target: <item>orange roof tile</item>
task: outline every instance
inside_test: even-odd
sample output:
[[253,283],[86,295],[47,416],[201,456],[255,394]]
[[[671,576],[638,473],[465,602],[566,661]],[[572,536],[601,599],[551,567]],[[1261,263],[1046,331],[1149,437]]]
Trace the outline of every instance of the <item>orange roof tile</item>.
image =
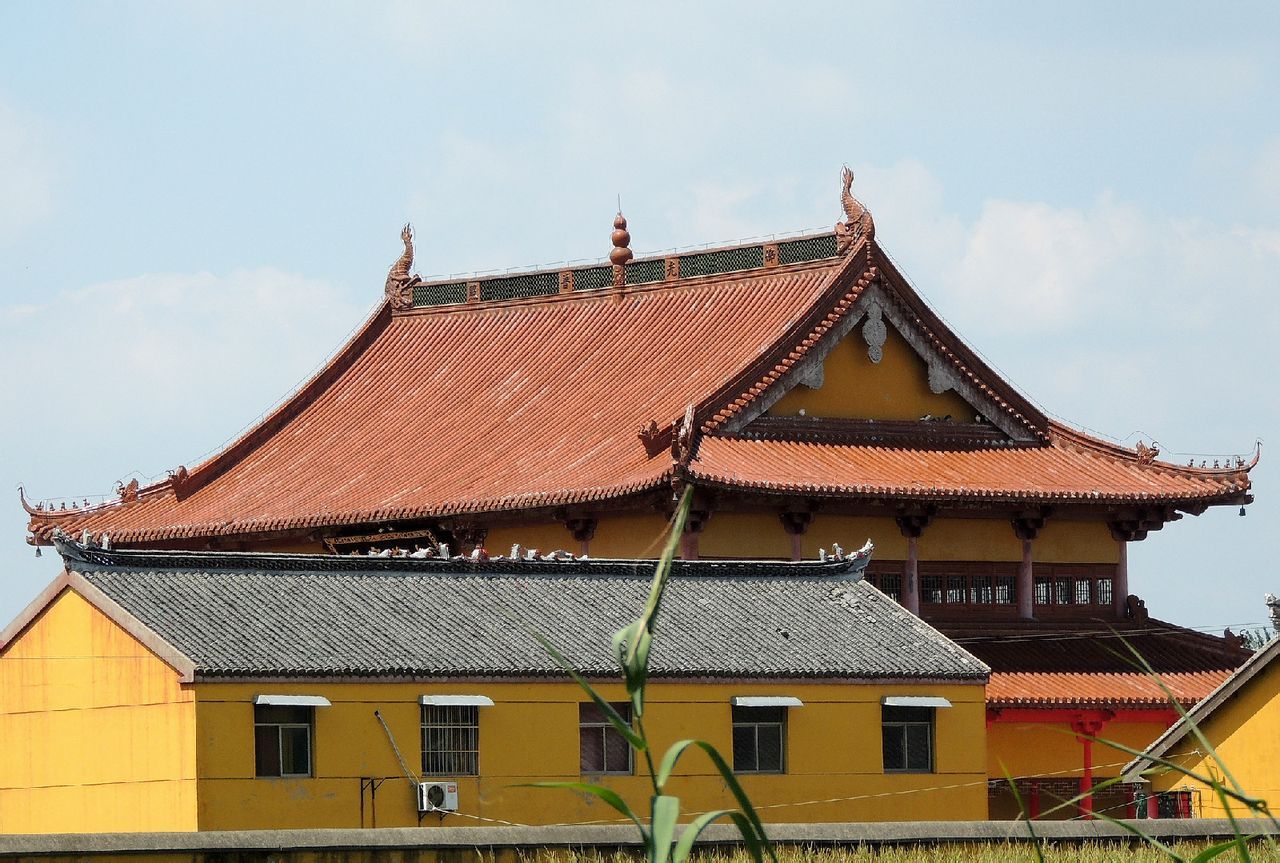
[[[1069,707],[1073,708],[1120,707],[1167,707],[1170,699],[1153,678],[1139,672],[1099,673],[1008,672],[992,672],[986,690],[986,700],[989,707]],[[1181,705],[1190,706],[1206,696],[1233,673],[1230,669],[1184,673],[1164,673],[1159,678]]]
[[[393,311],[386,305],[317,376],[255,428],[185,476],[126,494],[127,500],[83,511],[29,510],[34,541],[47,542],[53,530],[109,532],[116,542],[131,544],[485,513],[598,502],[657,489],[678,473],[699,482],[745,489],[853,496],[1011,500],[1218,502],[1240,498],[1249,488],[1247,470],[1208,471],[1139,463],[1135,454],[1050,423],[945,327],[874,245],[863,240],[841,257],[613,289]],[[771,388],[794,385],[790,371],[852,308],[872,278],[893,294],[924,338],[997,410],[1031,433],[1025,446],[962,451],[733,439],[720,427]],[[705,430],[692,462],[672,460],[657,443],[670,440],[687,404],[695,406],[695,426]],[[655,419],[658,431],[642,443],[637,431]]]
[[950,451],[709,436],[703,439],[690,471],[695,480],[723,486],[819,496],[867,495],[898,498],[1007,500],[1012,501],[1154,501],[1205,500],[1230,497],[1250,488],[1246,472],[1176,468],[1161,464],[1140,464],[1136,459],[1119,457],[1098,448],[1085,448],[1054,433],[1048,446]]

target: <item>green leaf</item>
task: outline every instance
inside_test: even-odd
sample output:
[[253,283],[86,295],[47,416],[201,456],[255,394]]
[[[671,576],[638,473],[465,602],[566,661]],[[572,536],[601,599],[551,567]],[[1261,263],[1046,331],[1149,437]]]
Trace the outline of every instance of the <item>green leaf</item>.
[[632,821],[640,830],[646,844],[649,842],[649,834],[644,825],[620,796],[609,788],[588,783],[565,781],[547,781],[534,783],[521,783],[510,787],[528,787],[566,789],[588,793],[598,798]]
[[764,850],[768,848],[770,856],[775,863],[777,863],[777,859],[771,848],[761,841],[761,837],[756,832],[752,822],[742,811],[731,811],[728,816],[738,828],[741,834],[754,863],[764,863]]
[[671,863],[685,863],[692,849],[693,845],[706,827],[719,818],[734,814],[736,810],[715,810],[701,815],[686,826],[671,855]]
[[[704,741],[693,739],[687,739],[676,742],[668,749],[664,756],[659,769],[656,783],[659,788],[664,787],[681,755],[691,746],[701,749],[714,764],[732,793],[741,810],[740,815],[745,818],[751,832],[761,844],[775,863],[777,859],[771,844],[769,843],[761,821],[744,790],[738,782],[731,768],[724,760],[715,747]],[[744,841],[748,838],[744,831]]]
[[670,858],[679,811],[679,799],[672,796],[658,795],[651,798],[651,833],[650,860],[654,863],[667,863]]
[[539,633],[531,632],[533,636],[557,663],[587,694],[601,710],[611,725],[623,735],[633,748],[643,752],[647,747],[647,742],[631,728],[630,724],[615,710],[609,702],[605,699],[574,669],[572,665],[555,647],[551,642]]

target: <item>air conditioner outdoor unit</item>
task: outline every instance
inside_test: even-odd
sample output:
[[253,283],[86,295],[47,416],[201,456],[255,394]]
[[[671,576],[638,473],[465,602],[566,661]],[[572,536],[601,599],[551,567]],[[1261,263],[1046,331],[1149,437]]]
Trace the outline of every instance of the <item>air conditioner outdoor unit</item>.
[[417,801],[419,813],[432,812],[453,812],[458,810],[458,786],[456,781],[444,779],[428,779],[417,784]]

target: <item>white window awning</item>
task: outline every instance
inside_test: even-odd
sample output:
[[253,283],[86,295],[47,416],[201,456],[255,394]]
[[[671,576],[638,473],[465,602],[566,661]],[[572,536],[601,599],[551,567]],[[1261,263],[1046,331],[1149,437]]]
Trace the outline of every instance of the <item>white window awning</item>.
[[316,707],[331,707],[331,702],[323,696],[301,695],[256,695],[254,699],[254,705],[289,706]]
[[799,698],[791,696],[736,696],[731,698],[731,705],[738,707],[803,707],[803,703]]
[[883,706],[902,707],[947,708],[953,706],[947,698],[938,696],[887,696],[882,699]]
[[494,706],[494,702],[491,698],[481,695],[421,695],[420,700],[420,705],[447,706],[464,706],[487,707]]

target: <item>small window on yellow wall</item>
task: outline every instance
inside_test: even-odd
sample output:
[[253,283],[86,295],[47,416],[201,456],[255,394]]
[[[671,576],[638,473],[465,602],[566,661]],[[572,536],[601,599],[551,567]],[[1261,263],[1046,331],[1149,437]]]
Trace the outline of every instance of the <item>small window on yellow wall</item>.
[[256,777],[306,777],[312,775],[311,743],[314,709],[310,707],[265,705],[254,706],[255,757]]

